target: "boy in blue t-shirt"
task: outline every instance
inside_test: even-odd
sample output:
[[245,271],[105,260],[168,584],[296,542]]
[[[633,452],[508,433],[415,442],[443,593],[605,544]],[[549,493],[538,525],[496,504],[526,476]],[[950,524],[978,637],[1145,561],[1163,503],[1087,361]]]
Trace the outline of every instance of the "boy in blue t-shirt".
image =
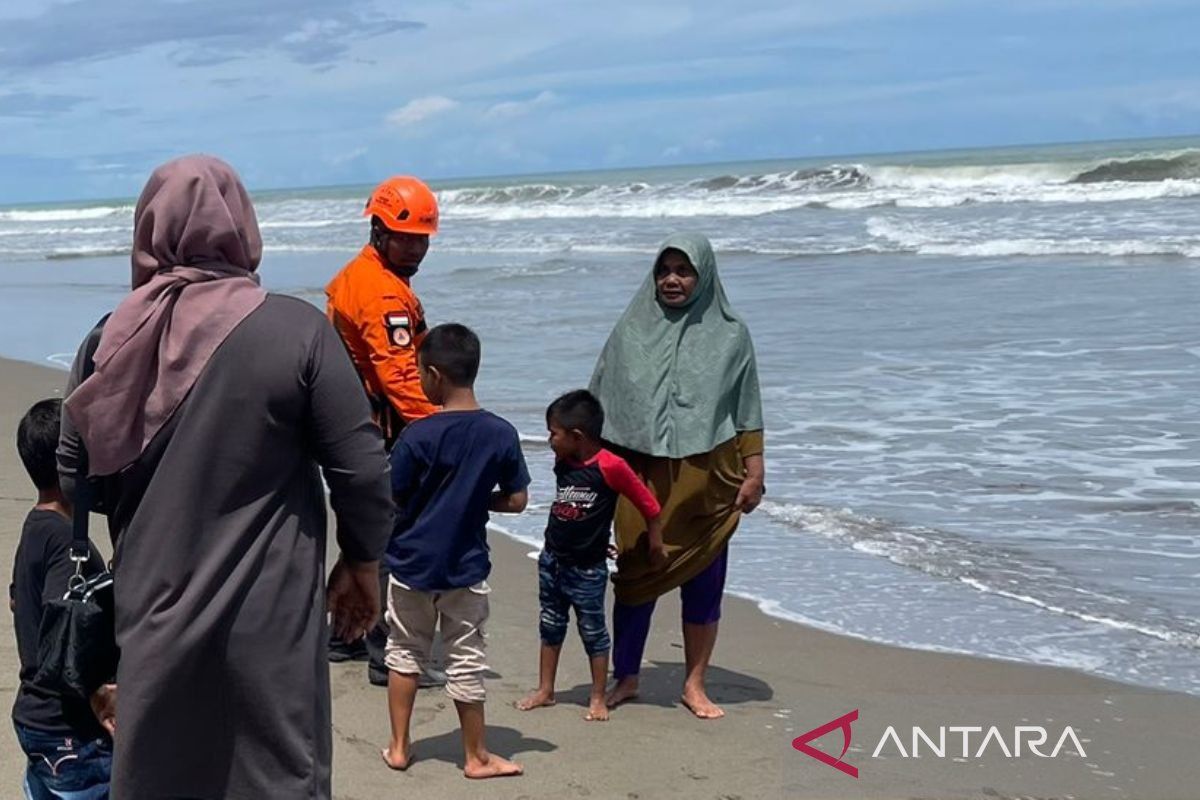
[[465,753],[464,775],[474,779],[521,774],[523,767],[489,752],[486,747],[483,673],[487,670],[483,626],[487,618],[490,564],[486,535],[489,512],[520,513],[526,507],[529,477],[515,428],[503,419],[478,407],[473,388],[480,361],[480,339],[464,325],[448,324],[432,328],[417,351],[418,369],[425,395],[442,410],[405,427],[391,455],[393,493],[397,503],[397,519],[385,560],[390,571],[386,617],[389,628],[385,659],[389,671],[388,698],[393,737],[382,757],[391,768],[403,770],[412,762],[410,723],[422,666],[428,663],[434,631],[440,625],[446,652],[446,692],[454,701],[460,719]]

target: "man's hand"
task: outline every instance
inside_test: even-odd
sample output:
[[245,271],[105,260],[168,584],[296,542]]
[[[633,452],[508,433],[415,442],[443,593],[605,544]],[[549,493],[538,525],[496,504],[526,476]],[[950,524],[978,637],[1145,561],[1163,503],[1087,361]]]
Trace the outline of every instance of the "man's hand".
[[115,736],[116,724],[117,684],[105,684],[95,691],[90,698],[90,704],[94,715],[104,729],[111,736]]
[[379,567],[377,561],[363,562],[349,562],[340,557],[329,576],[327,592],[327,603],[334,635],[346,642],[358,641],[375,625],[380,613],[379,580]]

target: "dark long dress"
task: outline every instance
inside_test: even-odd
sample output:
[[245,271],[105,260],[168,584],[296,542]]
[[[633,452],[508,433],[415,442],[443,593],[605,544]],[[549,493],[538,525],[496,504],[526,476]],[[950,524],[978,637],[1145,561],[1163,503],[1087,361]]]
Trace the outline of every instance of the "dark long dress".
[[[385,454],[358,379],[339,339],[320,312],[300,300],[272,295],[234,330],[216,352],[182,406],[137,462],[117,478],[109,520],[115,537],[117,638],[121,647],[112,795],[130,799],[256,800],[330,797],[331,723],[324,589],[327,517],[319,464],[330,491],[341,551],[356,561],[380,558],[390,533],[392,512]],[[73,431],[66,430],[59,463],[64,472],[71,469]]]

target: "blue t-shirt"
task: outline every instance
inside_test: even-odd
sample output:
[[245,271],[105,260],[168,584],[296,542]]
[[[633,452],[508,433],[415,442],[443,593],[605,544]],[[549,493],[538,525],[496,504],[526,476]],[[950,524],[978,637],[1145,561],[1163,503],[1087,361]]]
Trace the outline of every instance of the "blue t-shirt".
[[497,489],[508,495],[527,489],[530,479],[515,428],[506,421],[487,411],[443,411],[410,424],[403,431],[391,454],[392,486],[397,505],[396,522],[385,560],[395,580],[419,591],[442,591],[472,586],[487,578],[491,568],[485,532],[492,492]]

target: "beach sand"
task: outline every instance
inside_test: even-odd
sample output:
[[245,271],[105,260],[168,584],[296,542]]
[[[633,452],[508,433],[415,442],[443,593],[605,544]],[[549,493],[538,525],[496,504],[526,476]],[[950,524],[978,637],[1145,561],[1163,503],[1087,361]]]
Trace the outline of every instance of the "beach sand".
[[[729,597],[709,681],[712,695],[729,713],[723,721],[694,720],[678,703],[683,657],[675,597],[662,600],[646,655],[640,702],[617,709],[607,724],[582,721],[587,694],[585,659],[573,630],[564,651],[557,707],[519,713],[511,705],[536,683],[537,629],[536,568],[525,546],[494,536],[489,658],[495,674],[489,682],[489,744],[496,752],[523,762],[527,775],[482,786],[461,777],[461,753],[453,706],[439,689],[422,690],[414,717],[416,764],[405,774],[389,772],[378,755],[388,736],[384,691],[366,684],[364,663],[332,666],[335,735],[334,796],[346,800],[392,797],[595,798],[989,798],[1200,798],[1200,760],[1194,755],[1200,728],[1200,698],[1136,688],[1067,670],[888,647],[833,634],[763,615],[751,602]],[[31,365],[0,360],[0,430],[9,443],[0,448],[0,570],[9,575],[22,520],[32,502],[31,488],[11,444],[19,417],[32,402],[59,392],[66,374]],[[792,748],[792,738],[858,709],[846,762],[860,769],[857,780]],[[1076,731],[1086,758],[1068,741],[1057,758],[1007,757],[993,738],[980,758],[975,757],[988,729],[995,725],[1010,751],[1018,725],[1045,727],[1049,740],[1040,749],[1049,755],[1066,725]],[[949,732],[945,757],[903,758],[890,738],[877,758],[873,754],[890,725],[910,752],[913,726],[919,726],[937,743],[939,726],[979,726],[983,731],[969,733],[969,757],[962,758],[962,733]],[[24,759],[9,728],[0,742],[0,797],[18,797]],[[10,707],[17,676],[17,658],[9,614],[4,616],[0,639],[0,704]],[[815,744],[836,757],[843,745],[836,729]]]

